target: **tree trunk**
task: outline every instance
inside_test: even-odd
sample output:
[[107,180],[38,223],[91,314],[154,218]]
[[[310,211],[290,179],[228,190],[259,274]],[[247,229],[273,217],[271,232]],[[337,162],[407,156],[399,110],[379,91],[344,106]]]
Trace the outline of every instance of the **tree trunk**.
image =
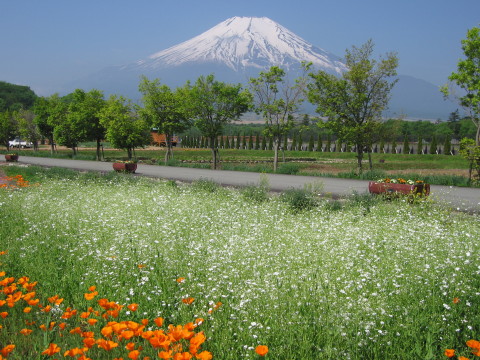
[[210,144],[210,148],[212,152],[212,158],[213,164],[212,162],[212,167],[215,171],[217,168],[217,161],[218,149],[215,148],[215,137],[210,137],[209,139]]
[[273,171],[275,172],[277,171],[278,163],[278,156],[279,142],[279,138],[280,137],[276,136],[274,138],[274,145],[273,143],[274,151],[274,166]]
[[55,151],[55,146],[53,136],[52,136],[49,138],[51,150],[51,154],[53,154]]
[[165,133],[165,139],[167,148],[165,156],[165,165],[167,165],[168,161],[173,158],[172,142],[172,138],[171,134]]
[[96,152],[96,160],[98,161],[102,160],[101,157],[101,151],[100,153],[101,145],[101,139],[98,139],[97,137],[96,143],[97,141]]
[[477,123],[479,124],[475,124],[477,125],[476,138],[476,146],[480,146],[480,123]]
[[127,152],[128,160],[131,160],[132,158],[132,148],[127,148]]
[[371,150],[370,148],[368,152],[369,168],[371,170],[373,170],[373,164],[371,154]]
[[359,173],[360,175],[363,171],[362,165],[363,155],[363,149],[361,145],[357,144],[357,161]]

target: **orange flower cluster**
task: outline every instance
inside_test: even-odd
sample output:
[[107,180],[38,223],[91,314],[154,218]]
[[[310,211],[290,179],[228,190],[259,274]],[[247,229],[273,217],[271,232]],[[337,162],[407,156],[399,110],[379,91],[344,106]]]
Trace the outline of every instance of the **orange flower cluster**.
[[[466,345],[471,349],[471,353],[475,356],[480,356],[480,341],[475,340],[471,339],[466,342]],[[451,358],[455,356],[455,350],[453,349],[446,349],[444,353],[447,357]],[[461,360],[469,360],[469,358],[462,356],[460,356],[456,359]]]
[[30,186],[29,181],[25,180],[22,175],[17,175],[15,176],[8,176],[0,177],[0,188],[7,188],[11,189],[27,187]]
[[[31,282],[28,277],[15,278],[7,277],[3,270],[0,274],[0,317],[6,320],[14,307],[23,307],[22,312],[33,318],[25,320],[28,327],[18,332],[22,336],[30,336],[37,331],[50,331],[53,338],[56,334],[60,340],[68,336],[78,343],[77,347],[62,349],[60,345],[53,342],[40,354],[47,356],[53,356],[59,352],[64,357],[71,357],[77,360],[93,360],[88,356],[96,356],[103,359],[102,351],[111,352],[111,356],[118,360],[137,359],[148,360],[152,359],[151,355],[155,355],[161,359],[184,360],[196,359],[203,360],[211,360],[214,356],[208,351],[201,351],[201,347],[206,339],[204,332],[195,330],[205,321],[200,318],[184,325],[170,325],[163,329],[164,319],[160,317],[153,320],[153,324],[146,328],[150,321],[144,318],[140,322],[130,321],[117,321],[124,306],[105,298],[97,299],[96,305],[88,307],[87,311],[79,311],[68,307],[57,316],[64,321],[59,323],[54,321],[44,324],[36,325],[33,315],[41,319],[43,314],[52,311],[52,306],[60,310],[63,299],[56,295],[47,298],[48,304],[42,306],[42,301],[37,297],[35,289],[37,282]],[[15,344],[8,344],[0,350],[0,360],[6,359],[15,348]],[[93,301],[98,294],[95,287],[91,286],[84,295],[86,301]],[[134,313],[139,308],[139,304],[130,304],[125,307]],[[119,357],[126,349],[126,358]],[[7,253],[0,251],[0,256]]]

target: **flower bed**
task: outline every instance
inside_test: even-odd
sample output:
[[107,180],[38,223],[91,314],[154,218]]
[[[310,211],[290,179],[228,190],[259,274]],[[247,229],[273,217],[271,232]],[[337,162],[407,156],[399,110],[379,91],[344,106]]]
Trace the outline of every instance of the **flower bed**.
[[375,181],[369,181],[369,192],[375,194],[389,194],[398,193],[408,195],[412,194],[422,196],[428,196],[430,192],[430,184],[425,183],[420,180],[407,180],[399,178],[400,179],[391,179],[388,178]]
[[113,163],[113,169],[118,172],[122,172],[135,173],[135,172],[137,168],[137,163],[130,161],[117,161]]

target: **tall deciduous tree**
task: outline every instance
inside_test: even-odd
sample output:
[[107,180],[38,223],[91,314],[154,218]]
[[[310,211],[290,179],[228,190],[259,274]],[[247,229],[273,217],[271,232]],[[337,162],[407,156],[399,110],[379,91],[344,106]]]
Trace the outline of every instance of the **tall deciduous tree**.
[[57,108],[62,105],[59,103],[61,102],[60,98],[57,93],[49,97],[40,97],[36,99],[34,106],[35,120],[34,120],[38,127],[40,132],[44,138],[48,139],[51,149],[52,155],[55,150],[54,133],[56,121],[56,116],[58,113]]
[[304,63],[304,73],[296,80],[294,85],[288,83],[285,78],[286,74],[284,70],[276,66],[271,67],[268,72],[260,72],[259,77],[250,79],[250,86],[255,99],[255,111],[263,116],[265,122],[264,135],[272,137],[273,141],[274,157],[274,171],[276,171],[278,166],[278,151],[280,147],[280,143],[282,139],[294,125],[294,115],[298,110],[299,106],[304,100],[307,80],[306,71],[308,71],[309,65]]
[[68,108],[67,121],[75,134],[71,134],[70,136],[75,136],[79,141],[92,140],[96,142],[96,159],[101,161],[101,142],[105,139],[106,129],[100,122],[99,113],[105,105],[103,93],[99,90],[94,89],[87,92],[77,88],[72,94]]
[[116,148],[126,150],[129,159],[132,159],[134,149],[138,147],[143,147],[149,143],[151,138],[149,125],[143,119],[139,117],[132,103],[123,97],[119,97],[112,95],[107,101],[105,106],[99,113],[100,122],[106,129],[106,139]]
[[140,92],[143,94],[142,101],[144,106],[140,110],[140,114],[152,128],[157,128],[159,132],[165,134],[167,149],[165,156],[165,164],[171,158],[173,158],[172,141],[172,137],[175,133],[179,133],[188,129],[191,125],[190,119],[186,104],[187,99],[181,91],[173,91],[166,85],[161,85],[160,80],[156,79],[150,81],[147,77],[142,77],[139,87]]
[[[457,67],[457,72],[453,72],[449,77],[449,80],[455,83],[465,91],[465,95],[458,98],[460,105],[466,109],[470,113],[470,118],[476,126],[476,136],[475,138],[476,146],[480,146],[480,27],[474,27],[467,31],[467,38],[462,41],[462,48],[466,58],[458,62]],[[450,91],[446,85],[441,89],[445,96],[449,95]]]
[[215,145],[215,139],[223,134],[224,125],[239,119],[241,115],[248,111],[251,105],[251,96],[249,92],[242,89],[241,84],[235,85],[229,84],[215,80],[214,75],[209,75],[206,77],[202,76],[198,78],[196,82],[193,86],[187,85],[185,89],[189,102],[190,110],[194,120],[195,125],[209,141],[209,146],[212,152],[213,168],[216,169],[218,160],[218,149]]
[[311,74],[313,81],[309,87],[309,101],[317,106],[317,111],[320,115],[328,118],[327,122],[321,122],[320,125],[329,128],[345,141],[355,144],[357,154],[358,170],[362,172],[362,162],[364,152],[369,149],[372,143],[372,137],[379,129],[378,123],[381,118],[382,111],[387,107],[391,90],[395,83],[396,69],[398,65],[397,54],[389,53],[378,61],[372,58],[374,47],[374,43],[370,40],[359,48],[355,47],[346,51],[346,64],[349,70],[344,73],[340,79],[323,71]]

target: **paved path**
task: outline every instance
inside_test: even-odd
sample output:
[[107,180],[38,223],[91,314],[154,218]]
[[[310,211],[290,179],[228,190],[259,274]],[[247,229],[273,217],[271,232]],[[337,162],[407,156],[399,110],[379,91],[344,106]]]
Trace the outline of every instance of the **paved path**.
[[[200,179],[208,179],[222,185],[239,187],[247,185],[259,184],[262,176],[258,173],[174,167],[139,164],[136,173],[138,175],[191,182]],[[304,188],[307,184],[313,186],[323,183],[323,193],[336,197],[346,196],[355,193],[362,194],[368,192],[368,181],[347,179],[274,174],[266,174],[271,190],[276,191],[281,191],[293,188]],[[431,198],[453,209],[457,210],[480,213],[480,189],[431,185]],[[45,158],[21,156],[19,160],[20,164],[29,164],[52,167],[61,167],[79,170],[108,172],[112,171],[112,164],[107,162]]]

